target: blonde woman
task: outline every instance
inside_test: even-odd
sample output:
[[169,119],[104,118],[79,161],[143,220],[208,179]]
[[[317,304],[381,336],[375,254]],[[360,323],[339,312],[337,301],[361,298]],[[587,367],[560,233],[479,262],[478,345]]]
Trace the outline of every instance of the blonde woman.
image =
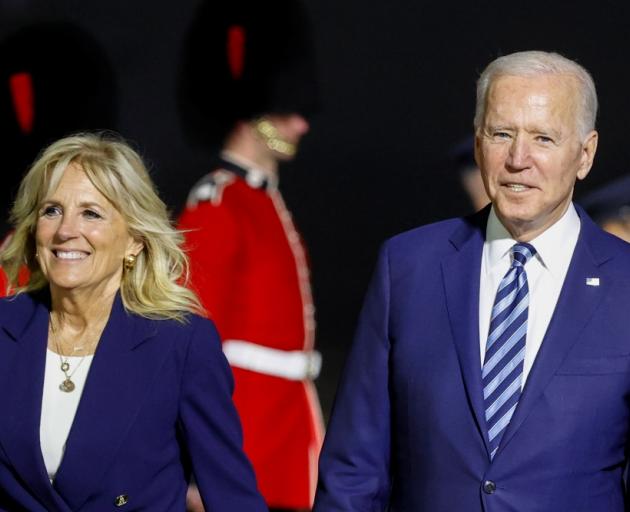
[[[240,425],[231,399],[232,379],[213,324],[197,315],[199,304],[193,292],[182,286],[186,276],[187,260],[180,248],[181,236],[171,227],[165,206],[158,196],[140,157],[122,141],[101,135],[83,134],[59,140],[45,150],[23,179],[11,214],[15,231],[0,260],[15,294],[0,301],[0,406],[4,416],[0,426],[0,510],[59,511],[101,511],[120,507],[124,510],[184,511],[188,480],[193,472],[207,510],[265,511],[250,464],[242,451]],[[25,264],[31,274],[27,284],[20,286],[17,275]]]

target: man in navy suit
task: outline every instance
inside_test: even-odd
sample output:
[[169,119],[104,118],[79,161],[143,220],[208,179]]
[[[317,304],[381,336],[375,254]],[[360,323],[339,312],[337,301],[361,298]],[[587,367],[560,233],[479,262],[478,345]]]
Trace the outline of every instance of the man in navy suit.
[[471,217],[444,221],[396,236],[384,245],[361,315],[356,336],[339,389],[321,459],[315,511],[514,512],[621,512],[627,507],[623,483],[630,415],[630,246],[598,228],[571,200],[576,179],[585,179],[593,163],[598,137],[594,125],[598,103],[593,82],[586,69],[560,55],[543,52],[522,52],[498,58],[485,69],[478,82],[475,124],[475,152],[492,205]]

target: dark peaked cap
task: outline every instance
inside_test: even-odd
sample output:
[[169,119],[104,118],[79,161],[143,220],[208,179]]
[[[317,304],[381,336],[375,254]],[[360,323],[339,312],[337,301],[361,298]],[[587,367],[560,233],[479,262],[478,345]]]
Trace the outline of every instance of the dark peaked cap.
[[304,5],[298,0],[276,0],[269,2],[234,0],[219,1],[214,0],[203,2],[197,11],[184,44],[180,74],[179,103],[184,125],[189,134],[206,143],[218,142],[233,126],[237,120],[248,120],[268,113],[298,113],[308,118],[318,107],[318,95],[310,23]]

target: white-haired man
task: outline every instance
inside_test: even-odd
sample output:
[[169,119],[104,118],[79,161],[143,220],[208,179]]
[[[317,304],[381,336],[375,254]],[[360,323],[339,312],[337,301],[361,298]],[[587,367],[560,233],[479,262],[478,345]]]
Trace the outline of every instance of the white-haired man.
[[396,236],[384,245],[359,323],[356,339],[341,383],[320,462],[320,477],[315,511],[435,511],[620,512],[626,509],[623,479],[630,412],[630,334],[626,325],[630,292],[630,246],[600,230],[571,200],[576,180],[585,178],[593,163],[598,137],[594,127],[597,103],[593,81],[585,69],[560,55],[543,52],[522,52],[495,59],[478,80],[475,152],[492,205],[470,218],[448,220]]

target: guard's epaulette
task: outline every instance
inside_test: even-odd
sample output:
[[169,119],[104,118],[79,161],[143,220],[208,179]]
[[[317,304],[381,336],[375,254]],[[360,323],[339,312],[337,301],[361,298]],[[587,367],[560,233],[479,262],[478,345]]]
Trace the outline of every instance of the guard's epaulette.
[[219,205],[222,199],[222,195],[225,187],[235,181],[236,177],[233,173],[222,169],[218,169],[209,173],[196,183],[188,195],[187,204],[188,207],[194,207],[201,202],[208,201],[215,205]]

